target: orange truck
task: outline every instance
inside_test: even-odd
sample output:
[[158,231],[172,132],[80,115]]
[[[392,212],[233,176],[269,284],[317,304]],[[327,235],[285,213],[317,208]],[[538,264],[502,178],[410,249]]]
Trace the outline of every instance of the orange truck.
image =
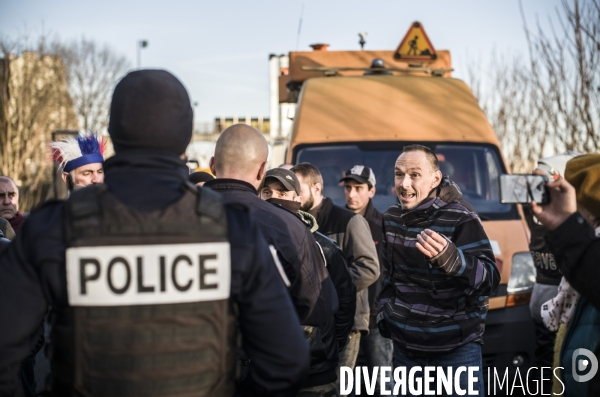
[[[500,203],[499,177],[509,172],[498,139],[468,86],[462,81],[451,77],[450,51],[435,51],[427,39],[430,46],[419,51],[405,44],[395,51],[324,51],[322,46],[311,52],[289,52],[289,70],[279,77],[281,103],[297,103],[292,130],[287,143],[286,163],[310,162],[321,170],[324,180],[324,194],[340,206],[345,205],[343,187],[338,183],[344,172],[356,164],[367,165],[373,169],[377,179],[376,194],[372,201],[381,213],[395,203],[394,178],[394,163],[405,145],[417,143],[429,146],[438,156],[441,170],[459,185],[466,199],[477,211],[493,247],[497,265],[502,277],[497,293],[490,296],[483,350],[484,377],[487,381],[487,368],[496,368],[499,374],[508,370],[510,380],[518,367],[520,373],[534,365],[535,333],[528,306],[535,277],[535,269],[528,248],[528,230],[517,205]],[[416,36],[409,31],[408,38]]]

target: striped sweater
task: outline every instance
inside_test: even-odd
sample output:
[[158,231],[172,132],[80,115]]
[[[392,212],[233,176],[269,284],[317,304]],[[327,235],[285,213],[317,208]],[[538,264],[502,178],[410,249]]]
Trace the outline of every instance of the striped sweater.
[[[383,244],[385,282],[378,299],[378,324],[383,334],[389,336],[407,350],[424,354],[450,351],[470,342],[482,342],[489,295],[497,288],[500,278],[490,243],[476,214],[461,202],[462,195],[452,182],[445,180],[438,190],[438,195],[425,201],[412,210],[403,211],[400,205],[391,206],[384,215]],[[415,247],[417,234],[428,228],[445,236],[449,242],[444,251],[430,260]]]

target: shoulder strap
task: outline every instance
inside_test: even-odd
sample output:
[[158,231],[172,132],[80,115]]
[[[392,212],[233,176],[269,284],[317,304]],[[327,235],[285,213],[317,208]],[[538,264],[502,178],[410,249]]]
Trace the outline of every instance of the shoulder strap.
[[100,225],[100,197],[107,189],[106,185],[102,184],[91,185],[84,188],[72,191],[65,203],[67,220],[66,225],[66,236],[69,242],[72,242],[77,235],[80,228],[98,228]]
[[220,194],[212,189],[199,187],[196,189],[197,195],[197,199],[196,210],[198,215],[208,216],[216,220],[224,221],[224,205]]
[[101,194],[107,190],[106,185],[102,184],[98,185],[91,185],[87,187],[73,191],[67,201],[67,205],[69,208],[72,216],[76,219],[92,216],[100,211],[99,201],[97,199]]

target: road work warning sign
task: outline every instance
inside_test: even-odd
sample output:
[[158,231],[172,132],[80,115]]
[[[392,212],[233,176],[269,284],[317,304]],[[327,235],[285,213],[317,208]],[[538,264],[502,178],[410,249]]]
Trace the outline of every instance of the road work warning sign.
[[437,58],[435,50],[428,37],[421,23],[419,22],[414,22],[411,26],[398,47],[394,55],[396,59],[420,61],[429,61],[434,60]]

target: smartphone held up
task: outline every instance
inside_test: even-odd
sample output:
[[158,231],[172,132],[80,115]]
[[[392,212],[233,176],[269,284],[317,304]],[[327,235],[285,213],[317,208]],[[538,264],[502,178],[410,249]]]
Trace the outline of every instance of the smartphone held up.
[[510,204],[514,203],[529,204],[534,201],[540,204],[547,204],[549,201],[549,194],[547,186],[548,181],[548,177],[544,175],[521,174],[505,175],[500,176],[500,199],[501,203]]

